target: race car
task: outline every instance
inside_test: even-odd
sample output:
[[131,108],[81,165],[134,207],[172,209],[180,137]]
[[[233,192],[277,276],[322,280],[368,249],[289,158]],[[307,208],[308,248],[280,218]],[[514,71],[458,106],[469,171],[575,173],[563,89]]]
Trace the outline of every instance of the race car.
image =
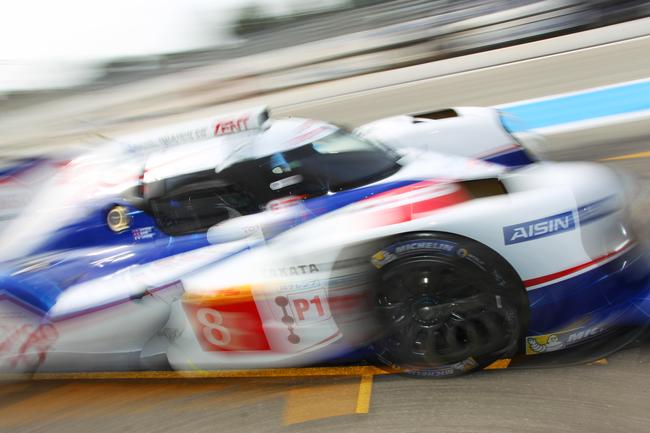
[[324,122],[297,118],[271,119],[263,107],[115,139],[58,167],[0,235],[0,365],[3,371],[117,370],[167,367],[179,370],[256,368],[311,365],[361,350],[381,366],[415,375],[438,376],[460,374],[519,353],[533,355],[575,346],[620,325],[634,324],[645,317],[649,270],[645,252],[635,241],[627,212],[630,195],[623,176],[596,163],[556,163],[540,161],[509,132],[507,117],[495,109],[465,107],[383,119],[350,131]]

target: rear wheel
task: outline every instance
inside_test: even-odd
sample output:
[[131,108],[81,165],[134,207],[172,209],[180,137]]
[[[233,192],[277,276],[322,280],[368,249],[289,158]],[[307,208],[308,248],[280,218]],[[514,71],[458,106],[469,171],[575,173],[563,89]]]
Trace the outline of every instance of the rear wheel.
[[371,346],[380,364],[415,376],[450,376],[464,373],[487,365],[502,357],[510,356],[517,352],[526,328],[528,312],[528,301],[522,282],[509,264],[495,252],[478,242],[458,236],[436,233],[411,234],[395,240],[374,253],[371,260],[375,268],[375,289],[373,295],[375,313],[381,329],[381,336]]

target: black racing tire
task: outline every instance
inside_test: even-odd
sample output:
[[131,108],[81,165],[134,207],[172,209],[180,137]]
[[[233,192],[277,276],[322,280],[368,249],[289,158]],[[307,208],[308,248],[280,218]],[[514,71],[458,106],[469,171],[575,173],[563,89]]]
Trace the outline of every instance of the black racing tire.
[[445,233],[414,233],[386,240],[371,256],[374,312],[380,331],[378,338],[372,343],[371,348],[378,365],[407,375],[421,377],[449,377],[480,369],[501,358],[510,357],[519,352],[526,332],[529,314],[528,298],[522,282],[515,270],[496,252],[479,242],[459,236]]

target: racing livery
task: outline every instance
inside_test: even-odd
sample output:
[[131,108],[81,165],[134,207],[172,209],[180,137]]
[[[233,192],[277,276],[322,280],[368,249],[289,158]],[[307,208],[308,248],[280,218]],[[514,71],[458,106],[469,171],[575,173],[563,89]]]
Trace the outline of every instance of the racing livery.
[[455,108],[378,120],[351,132],[323,122],[294,118],[271,120],[263,107],[118,139],[59,164],[0,233],[0,368],[6,372],[159,368],[190,369],[252,368],[305,365],[332,359],[359,349],[385,367],[421,375],[439,376],[466,372],[519,352],[534,355],[574,346],[620,325],[638,324],[650,310],[645,300],[649,273],[644,251],[636,243],[626,214],[630,196],[620,175],[595,163],[551,163],[537,160],[534,152],[509,133],[503,113],[488,108]]

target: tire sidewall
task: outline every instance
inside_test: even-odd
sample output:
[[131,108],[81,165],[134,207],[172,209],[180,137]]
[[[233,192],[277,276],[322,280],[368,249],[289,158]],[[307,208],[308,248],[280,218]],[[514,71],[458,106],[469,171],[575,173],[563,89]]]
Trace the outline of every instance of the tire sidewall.
[[371,350],[378,365],[385,368],[415,377],[452,377],[482,368],[502,357],[509,357],[520,351],[528,322],[528,298],[522,282],[515,270],[496,252],[485,245],[471,239],[456,235],[438,232],[426,232],[422,233],[413,233],[387,239],[375,245],[369,260],[378,285],[380,274],[401,263],[406,259],[410,260],[421,257],[436,257],[462,266],[469,272],[474,272],[490,284],[495,293],[503,297],[515,307],[516,317],[508,317],[509,322],[513,324],[515,339],[506,349],[490,356],[472,357],[456,362],[431,368],[406,368],[397,364],[378,351],[376,344],[371,345]]

